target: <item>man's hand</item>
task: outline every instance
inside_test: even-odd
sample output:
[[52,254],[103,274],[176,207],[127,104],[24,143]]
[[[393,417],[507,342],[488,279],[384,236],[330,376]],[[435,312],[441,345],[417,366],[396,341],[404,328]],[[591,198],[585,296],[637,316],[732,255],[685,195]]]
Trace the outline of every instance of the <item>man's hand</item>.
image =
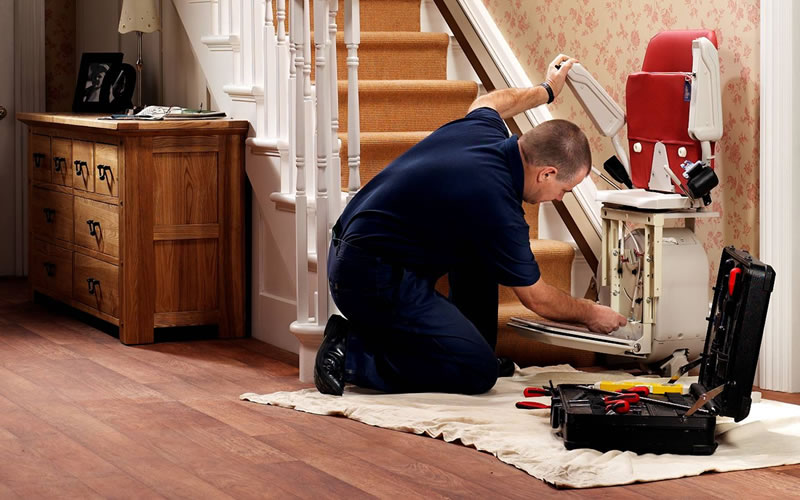
[[574,63],[578,62],[577,60],[563,54],[559,54],[548,67],[546,77],[546,81],[551,88],[555,98],[559,95],[565,83],[568,72]]
[[585,321],[585,325],[592,331],[606,334],[610,333],[627,324],[627,319],[623,316],[619,314],[609,307],[593,303],[589,318]]

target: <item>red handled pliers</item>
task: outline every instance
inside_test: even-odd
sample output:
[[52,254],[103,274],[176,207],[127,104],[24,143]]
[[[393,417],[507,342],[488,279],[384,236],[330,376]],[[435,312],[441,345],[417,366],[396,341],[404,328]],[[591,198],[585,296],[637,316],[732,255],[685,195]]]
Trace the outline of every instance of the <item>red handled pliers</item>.
[[616,399],[613,397],[607,397],[604,402],[606,403],[605,409],[608,413],[608,411],[613,411],[620,414],[627,413],[630,411],[630,401],[623,399]]
[[[549,388],[537,387],[528,387],[523,390],[523,395],[526,397],[548,397],[552,396],[552,392]],[[546,409],[550,408],[550,405],[532,401],[518,401],[515,406],[519,409]]]

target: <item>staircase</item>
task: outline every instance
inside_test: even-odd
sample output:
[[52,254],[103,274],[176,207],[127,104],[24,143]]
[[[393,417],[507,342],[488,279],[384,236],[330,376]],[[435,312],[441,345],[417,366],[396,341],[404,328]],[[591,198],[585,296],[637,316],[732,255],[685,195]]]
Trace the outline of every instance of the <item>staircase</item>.
[[[394,159],[444,123],[463,116],[480,89],[475,81],[448,80],[448,49],[452,38],[446,33],[420,32],[420,0],[346,0],[355,9],[346,14],[345,0],[333,1],[173,0],[205,72],[216,105],[235,117],[249,120],[253,127],[246,158],[247,172],[254,192],[252,335],[282,348],[293,349],[287,329],[300,341],[300,380],[311,380],[313,361],[328,315],[336,310],[327,293],[326,260],[330,229],[348,198]],[[521,364],[568,362],[581,366],[593,362],[593,355],[526,341],[504,326],[511,315],[532,315],[516,299],[511,289],[501,289],[498,353],[510,355]],[[533,248],[545,280],[569,292],[573,249],[568,244],[536,240],[538,207],[527,206]],[[438,286],[446,293],[446,278]]]

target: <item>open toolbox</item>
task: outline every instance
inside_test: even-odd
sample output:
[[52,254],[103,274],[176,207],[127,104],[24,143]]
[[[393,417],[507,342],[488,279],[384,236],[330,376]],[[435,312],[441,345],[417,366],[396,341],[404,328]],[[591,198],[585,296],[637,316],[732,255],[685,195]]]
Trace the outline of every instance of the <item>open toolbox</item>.
[[[703,353],[700,358],[700,371],[698,382],[690,385],[689,394],[671,393],[664,394],[622,393],[603,391],[587,385],[563,384],[552,389],[551,420],[552,427],[559,429],[567,448],[593,448],[601,451],[622,450],[640,453],[712,454],[716,450],[715,431],[717,416],[731,417],[737,422],[747,417],[750,410],[752,389],[769,300],[775,277],[774,270],[743,251],[727,246],[722,253]],[[693,406],[696,410],[690,416],[686,415]]]

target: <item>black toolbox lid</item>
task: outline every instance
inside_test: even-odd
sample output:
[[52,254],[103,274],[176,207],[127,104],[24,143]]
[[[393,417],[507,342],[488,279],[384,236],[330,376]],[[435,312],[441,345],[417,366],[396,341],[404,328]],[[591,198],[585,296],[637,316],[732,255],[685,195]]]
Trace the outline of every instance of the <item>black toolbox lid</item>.
[[772,267],[761,262],[745,251],[730,246],[723,249],[714,294],[698,383],[691,388],[695,396],[724,384],[725,388],[713,401],[712,405],[719,415],[733,417],[737,422],[747,417],[750,411],[752,387],[756,370],[770,295],[774,286],[775,273]]

